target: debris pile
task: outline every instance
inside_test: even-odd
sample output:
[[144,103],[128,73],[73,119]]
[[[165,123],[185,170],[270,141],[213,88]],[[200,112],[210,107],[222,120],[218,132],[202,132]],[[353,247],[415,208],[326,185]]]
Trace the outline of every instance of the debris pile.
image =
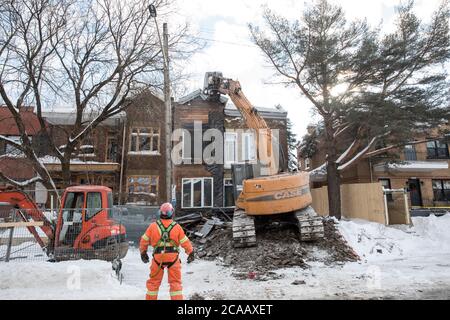
[[236,278],[247,278],[259,280],[266,280],[279,276],[269,271],[289,267],[308,267],[307,261],[321,261],[327,264],[337,264],[349,261],[357,261],[359,257],[340,234],[335,226],[335,220],[326,218],[324,222],[325,238],[314,242],[301,242],[299,238],[298,229],[291,224],[272,224],[256,225],[257,246],[248,248],[233,248],[231,222],[222,220],[215,217],[208,219],[202,217],[206,222],[202,225],[196,225],[196,231],[189,232],[195,235],[192,239],[195,243],[198,258],[212,260],[218,259],[224,265],[234,267],[236,271]]

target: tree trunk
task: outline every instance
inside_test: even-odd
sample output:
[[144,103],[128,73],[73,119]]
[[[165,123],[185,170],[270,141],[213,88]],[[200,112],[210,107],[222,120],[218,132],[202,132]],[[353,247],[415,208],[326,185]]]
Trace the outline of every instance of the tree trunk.
[[325,119],[326,144],[327,152],[327,173],[328,195],[329,211],[329,215],[341,220],[341,210],[340,177],[337,160],[338,154],[337,156],[336,142],[334,136],[334,131],[332,125],[332,121],[329,119]]
[[61,171],[62,177],[63,187],[66,188],[71,185],[71,180],[70,161],[70,157],[68,160],[64,159],[61,163]]
[[328,192],[329,214],[331,216],[333,216],[340,220],[341,218],[341,203],[340,186],[341,182],[340,181],[340,177],[338,169],[338,163],[329,161],[327,164],[327,174]]

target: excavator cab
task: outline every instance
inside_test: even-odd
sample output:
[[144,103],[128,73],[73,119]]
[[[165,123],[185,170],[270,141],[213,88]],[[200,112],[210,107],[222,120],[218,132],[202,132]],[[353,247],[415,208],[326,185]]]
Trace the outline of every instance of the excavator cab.
[[116,262],[116,272],[121,271],[117,265],[126,254],[128,250],[125,227],[113,215],[114,211],[112,189],[102,186],[83,186],[70,187],[65,190],[61,199],[61,205],[56,223],[48,219],[45,214],[25,192],[9,187],[0,187],[0,204],[14,208],[15,214],[24,222],[36,221],[44,223],[38,227],[43,232],[39,234],[34,226],[27,227],[30,232],[51,260],[57,261],[81,259],[97,259]]
[[106,187],[100,186],[79,186],[66,188],[62,200],[63,205],[60,211],[56,227],[55,259],[69,260],[72,256],[80,256],[87,259],[97,258],[109,261],[115,259],[116,257],[123,258],[127,252],[128,246],[124,226],[113,220],[113,210],[114,212],[112,190]]

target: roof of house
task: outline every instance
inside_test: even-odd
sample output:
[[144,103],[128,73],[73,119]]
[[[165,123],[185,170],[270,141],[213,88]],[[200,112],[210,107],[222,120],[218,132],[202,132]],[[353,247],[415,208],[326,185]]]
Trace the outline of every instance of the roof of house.
[[[273,108],[269,108],[265,107],[255,106],[256,110],[257,110],[259,115],[260,115],[264,118],[277,119],[286,119],[287,115],[287,111],[282,108],[283,107]],[[235,117],[241,117],[241,113],[240,112],[234,104],[230,101],[226,104],[224,112],[226,116]]]
[[[15,121],[9,109],[5,106],[0,106],[0,134],[8,136],[15,135],[15,136],[20,135],[20,133]],[[39,132],[41,128],[37,115],[33,111],[33,107],[19,107],[19,112],[25,126],[28,135],[34,135]]]
[[[285,119],[287,116],[287,111],[281,107],[275,108],[269,108],[265,107],[255,106],[255,107],[258,112],[263,118],[280,119]],[[241,113],[230,99],[224,95],[220,95],[220,102],[226,105],[225,106],[224,112],[226,116],[237,117],[241,117]],[[199,98],[205,101],[208,100],[208,95],[204,94],[202,90],[199,89],[185,96],[180,98],[177,102],[179,105],[183,105],[187,104],[191,101]]]
[[[66,109],[62,108],[60,109],[56,109],[50,112],[43,112],[42,114],[45,119],[50,123],[54,125],[74,125],[76,118],[76,112],[72,109]],[[104,125],[113,126],[117,124],[117,121],[122,119],[126,116],[125,112],[122,112],[109,118],[105,120],[100,124]],[[90,121],[94,119],[98,114],[93,112],[94,113],[83,113],[83,121]]]
[[[186,104],[195,99],[199,98],[206,101],[206,99],[207,101],[209,96],[205,94],[204,94],[202,89],[198,89],[178,99],[177,104],[181,105]],[[220,97],[220,102],[222,103],[226,103],[228,100],[228,98],[222,95]]]

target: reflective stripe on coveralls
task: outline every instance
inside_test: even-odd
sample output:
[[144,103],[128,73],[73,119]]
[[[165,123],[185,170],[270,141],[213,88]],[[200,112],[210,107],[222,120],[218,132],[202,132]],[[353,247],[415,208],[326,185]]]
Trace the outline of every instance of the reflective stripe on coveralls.
[[185,236],[180,240],[180,244],[181,244],[185,243],[188,239],[187,236]]
[[182,291],[172,291],[174,292],[170,292],[170,296],[173,296],[171,297],[175,296],[182,295]]
[[157,296],[159,292],[160,291],[147,291],[147,295],[150,296]]

